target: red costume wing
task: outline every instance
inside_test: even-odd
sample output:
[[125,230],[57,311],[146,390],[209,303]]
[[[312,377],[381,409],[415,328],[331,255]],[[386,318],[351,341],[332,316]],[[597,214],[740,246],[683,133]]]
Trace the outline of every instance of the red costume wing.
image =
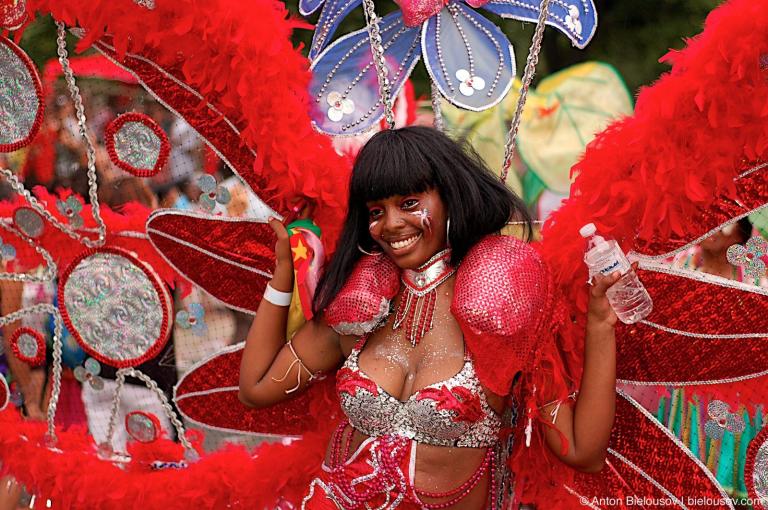
[[[262,409],[248,408],[238,400],[240,363],[242,357],[243,343],[225,349],[193,366],[178,382],[174,391],[174,400],[181,414],[191,422],[217,430],[273,436],[299,436],[309,431],[326,430],[330,431],[338,418],[340,410],[334,388],[334,377],[329,377],[310,386],[308,390],[282,403]],[[309,408],[317,409],[316,413],[308,412]]]
[[618,324],[616,333],[617,347],[620,354],[617,359],[617,378],[626,381],[669,385],[736,381],[768,374],[768,303],[768,290],[752,285],[708,277],[700,273],[673,268],[663,263],[643,262],[639,274],[654,303],[653,313],[643,322],[631,325]]
[[609,446],[607,464],[599,474],[579,473],[566,489],[579,501],[573,500],[573,508],[580,504],[585,508],[617,509],[643,508],[647,510],[676,508],[694,510],[725,510],[734,508],[730,499],[704,465],[667,429],[630,397],[619,391],[617,397],[616,418]]
[[272,276],[271,271],[275,264],[273,247],[276,239],[270,225],[251,220],[232,218],[221,218],[171,210],[159,210],[152,214],[147,222],[146,229],[152,244],[178,272],[227,305],[245,312],[254,313],[257,309],[266,286]]

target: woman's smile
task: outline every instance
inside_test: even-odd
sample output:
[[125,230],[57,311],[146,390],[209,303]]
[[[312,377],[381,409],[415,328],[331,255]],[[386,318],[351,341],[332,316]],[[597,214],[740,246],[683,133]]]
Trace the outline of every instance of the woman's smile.
[[407,253],[409,249],[415,247],[415,245],[422,237],[422,233],[417,233],[411,235],[407,237],[396,240],[387,241],[392,250],[394,255],[401,255]]

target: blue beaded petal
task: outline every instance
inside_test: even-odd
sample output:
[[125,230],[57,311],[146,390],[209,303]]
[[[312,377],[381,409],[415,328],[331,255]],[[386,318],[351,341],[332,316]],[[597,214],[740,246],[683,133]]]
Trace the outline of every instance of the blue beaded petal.
[[[597,13],[593,0],[559,0],[550,2],[548,15],[547,24],[556,28],[565,34],[572,41],[573,45],[581,49],[585,48],[592,38],[597,28]],[[481,8],[506,18],[537,23],[540,11],[540,0],[492,0]],[[577,16],[571,16],[575,12]]]
[[[456,106],[475,111],[482,111],[495,105],[504,97],[511,87],[515,74],[515,65],[514,54],[510,43],[502,31],[493,23],[466,6],[454,2],[424,23],[422,47],[425,63],[430,75],[445,98]],[[462,92],[461,81],[456,74],[472,74],[476,86],[479,78],[484,82],[483,86],[472,91],[472,96]]]
[[360,5],[363,0],[326,0],[317,22],[309,52],[309,59],[314,60],[330,42],[335,32],[340,24],[346,17],[349,13]]
[[313,13],[322,5],[325,0],[300,0],[298,5],[299,11],[303,16],[307,16]]
[[[385,113],[380,99],[378,81],[372,57],[367,29],[362,29],[341,38],[325,49],[312,64],[313,75],[310,86],[311,114],[314,126],[320,131],[332,135],[355,135],[368,130],[379,122]],[[381,20],[380,25],[392,97],[396,97],[420,57],[420,27],[406,27],[399,10],[386,16]],[[342,98],[346,107],[354,106],[351,112],[339,114],[340,120],[334,121],[329,116],[329,109],[333,107],[329,102],[329,94]]]

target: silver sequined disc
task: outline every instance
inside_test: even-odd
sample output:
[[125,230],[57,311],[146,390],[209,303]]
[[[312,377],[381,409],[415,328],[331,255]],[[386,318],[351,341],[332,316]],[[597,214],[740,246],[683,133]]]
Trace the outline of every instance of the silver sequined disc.
[[166,340],[161,338],[164,303],[147,275],[129,259],[118,254],[99,252],[85,258],[74,268],[64,285],[63,294],[63,303],[72,324],[85,348],[95,352],[107,359],[122,362],[139,358],[148,352],[157,342]]
[[122,162],[126,163],[139,170],[153,170],[159,158],[161,147],[161,140],[151,128],[143,123],[134,121],[128,121],[114,134],[114,145],[117,156]]
[[0,374],[0,410],[5,409],[9,401],[10,395],[10,391],[4,376]]
[[11,0],[0,3],[0,26],[9,30],[15,30],[21,27],[26,19],[26,0]]
[[14,213],[14,223],[24,234],[32,238],[36,238],[42,235],[44,231],[44,222],[41,216],[33,210],[25,207],[17,209]]
[[34,358],[38,356],[39,346],[36,338],[28,333],[22,333],[19,337],[17,341],[17,346],[19,350],[22,355],[28,358]]
[[33,78],[22,59],[7,45],[0,43],[0,144],[10,144],[23,141],[28,137],[34,125],[40,103],[37,96]]
[[752,474],[756,496],[763,506],[768,506],[768,440],[759,447],[755,457],[754,468]]
[[147,416],[141,413],[133,412],[126,417],[126,427],[128,435],[137,441],[144,443],[153,442],[158,436],[158,431],[153,421]]

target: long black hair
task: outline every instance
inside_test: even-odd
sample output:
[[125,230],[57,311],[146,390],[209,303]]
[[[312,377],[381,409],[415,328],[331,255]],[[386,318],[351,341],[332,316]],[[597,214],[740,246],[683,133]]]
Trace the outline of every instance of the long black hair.
[[524,203],[491,172],[481,158],[470,148],[465,149],[440,131],[426,127],[408,127],[394,130],[385,130],[373,136],[360,151],[354,165],[349,188],[348,213],[336,250],[318,285],[312,306],[319,317],[341,289],[362,254],[358,247],[370,251],[376,242],[369,235],[367,202],[379,200],[395,195],[407,195],[436,189],[447,209],[450,225],[448,241],[452,249],[451,263],[456,267],[472,246],[485,236],[499,231],[511,220],[521,221],[525,225],[526,235],[531,236],[531,219]]

